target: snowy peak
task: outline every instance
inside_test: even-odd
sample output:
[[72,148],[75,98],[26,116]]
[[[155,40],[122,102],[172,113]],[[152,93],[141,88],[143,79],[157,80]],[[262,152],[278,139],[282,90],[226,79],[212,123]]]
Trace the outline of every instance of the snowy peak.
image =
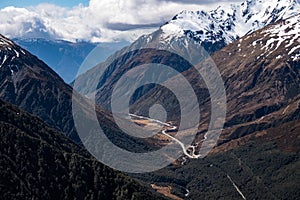
[[162,39],[169,41],[173,38],[179,38],[185,35],[198,41],[199,43],[206,42],[214,43],[222,41],[226,44],[228,44],[243,36],[280,20],[289,18],[289,17],[297,15],[300,11],[300,7],[297,0],[248,0],[238,5],[232,5],[228,8],[219,7],[216,9],[209,12],[199,11],[183,11],[166,24],[160,28],[163,32]]

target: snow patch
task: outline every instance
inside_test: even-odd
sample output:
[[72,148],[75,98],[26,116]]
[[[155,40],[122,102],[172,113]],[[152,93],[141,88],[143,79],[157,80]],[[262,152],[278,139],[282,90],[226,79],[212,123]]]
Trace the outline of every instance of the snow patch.
[[288,53],[286,54],[290,55],[293,54],[296,50],[300,49],[300,44],[298,45],[294,43],[299,43],[300,39],[300,15],[297,15],[270,27],[266,30],[264,30],[263,34],[270,38],[266,43],[261,49],[263,50],[267,50],[269,51],[268,55],[279,49],[284,45],[285,49]]
[[7,59],[7,55],[4,55],[4,57],[0,66],[0,68],[1,68]]
[[296,50],[300,49],[300,45],[293,47],[288,54],[289,55],[290,55],[296,51]]
[[19,57],[19,52],[15,50],[14,51],[17,57]]
[[[231,5],[229,9],[223,9],[219,7],[215,10],[209,12],[201,11],[183,11],[180,13],[165,25],[161,27],[164,33],[164,38],[168,38],[169,42],[171,37],[179,37],[184,34],[194,39],[200,43],[203,42],[209,42],[213,43],[223,41],[227,44],[230,44],[238,38],[251,33],[270,24],[272,24],[283,19],[287,19],[300,13],[300,4],[295,0],[276,0],[278,1],[270,0],[252,0],[254,1],[247,0],[241,4]],[[280,30],[285,30],[283,26]],[[251,45],[256,46],[256,42]],[[241,38],[239,42],[243,42]]]

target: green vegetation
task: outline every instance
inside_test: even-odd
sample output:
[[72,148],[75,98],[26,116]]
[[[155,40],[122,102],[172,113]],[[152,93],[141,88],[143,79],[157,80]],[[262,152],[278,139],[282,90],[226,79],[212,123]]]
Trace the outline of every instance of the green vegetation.
[[[173,187],[173,193],[185,199],[197,200],[200,199],[242,199],[228,178],[228,174],[242,192],[247,199],[297,199],[300,195],[299,185],[300,175],[299,170],[300,166],[299,141],[296,140],[297,150],[290,152],[284,151],[278,147],[282,144],[275,142],[261,142],[257,140],[253,140],[249,144],[224,152],[209,156],[203,159],[189,161],[183,166],[171,166],[156,172],[143,175],[134,175],[138,178],[147,182],[154,182],[158,185],[169,185]],[[190,192],[189,197],[184,197],[186,187]]]
[[24,112],[15,107],[0,100],[0,133],[1,137],[0,146],[0,183],[1,199],[96,199],[117,199],[115,200],[132,199],[162,199],[164,198],[130,178],[103,165],[93,158],[79,146],[75,144],[60,133],[43,122],[38,118]]

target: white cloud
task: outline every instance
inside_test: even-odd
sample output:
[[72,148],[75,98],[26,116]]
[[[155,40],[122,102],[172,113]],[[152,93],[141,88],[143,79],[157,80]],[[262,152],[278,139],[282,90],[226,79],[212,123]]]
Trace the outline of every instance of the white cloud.
[[[81,5],[71,8],[65,8],[49,4],[41,4],[34,7],[22,8],[8,7],[0,10],[0,17],[1,21],[0,28],[1,33],[11,38],[18,37],[24,37],[29,38],[39,37],[55,39],[63,39],[72,41],[79,40],[86,40],[96,42],[102,41],[123,40],[133,41],[139,36],[143,34],[152,32],[156,29],[155,25],[162,24],[166,22],[182,10],[209,10],[216,6],[211,3],[207,5],[208,1],[202,1],[158,0],[90,0],[89,6],[85,7]],[[119,25],[123,27],[119,29],[115,27]],[[149,26],[151,23],[153,27]]]

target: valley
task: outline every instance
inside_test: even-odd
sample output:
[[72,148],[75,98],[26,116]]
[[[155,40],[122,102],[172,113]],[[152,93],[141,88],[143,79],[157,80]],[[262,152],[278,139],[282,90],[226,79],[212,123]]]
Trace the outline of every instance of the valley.
[[[190,146],[192,145],[187,146],[178,139],[172,136],[169,132],[176,132],[177,128],[176,126],[172,126],[171,124],[165,123],[155,119],[151,119],[146,117],[139,116],[132,114],[129,115],[132,117],[140,119],[138,120],[134,120],[135,123],[142,124],[146,126],[146,128],[149,126],[155,126],[155,124],[160,125],[158,128],[162,128],[161,133],[162,134],[168,138],[172,140],[178,144],[181,148],[184,156],[186,156],[191,159],[196,159],[200,157],[202,155],[196,155],[195,152],[195,148],[197,148],[197,146]],[[189,150],[190,152],[186,151]]]
[[[0,162],[0,199],[50,199],[70,199],[145,200],[156,199],[189,200],[212,199],[299,199],[300,157],[300,5],[298,0],[247,0],[210,10],[182,10],[152,33],[143,35],[131,43],[125,42],[110,43],[70,42],[56,40],[19,38],[13,40],[0,34]],[[107,22],[107,26],[138,27],[142,25]],[[106,29],[94,37],[107,34]],[[111,35],[123,30],[112,30]],[[81,74],[74,78],[78,70]]]

